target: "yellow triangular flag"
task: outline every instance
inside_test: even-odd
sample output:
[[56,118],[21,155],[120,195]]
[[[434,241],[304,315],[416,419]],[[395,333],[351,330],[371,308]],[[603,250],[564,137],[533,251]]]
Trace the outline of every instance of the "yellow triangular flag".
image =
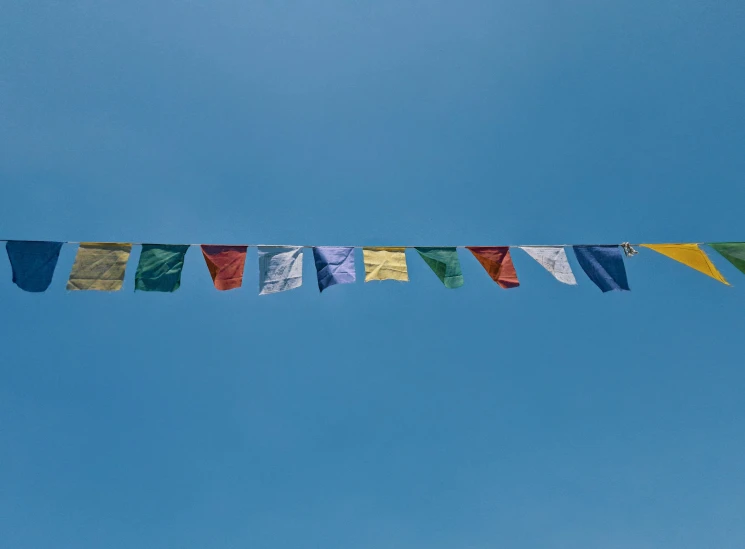
[[688,266],[725,284],[730,285],[727,281],[710,260],[703,250],[702,251],[696,243],[688,244],[641,244],[641,246],[651,249],[659,253]]

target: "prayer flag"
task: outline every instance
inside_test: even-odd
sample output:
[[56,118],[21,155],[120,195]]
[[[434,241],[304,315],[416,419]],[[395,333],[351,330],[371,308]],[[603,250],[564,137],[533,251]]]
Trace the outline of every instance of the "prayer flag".
[[363,258],[365,269],[365,282],[388,280],[395,280],[405,282],[409,282],[405,251],[404,247],[393,247],[389,248],[377,247],[367,247],[363,249]]
[[122,286],[127,263],[130,255],[132,245],[127,243],[88,243],[80,244],[67,285],[67,290],[82,290],[119,291]]
[[260,295],[272,294],[297,288],[302,285],[302,267],[303,247],[280,247],[260,246],[258,250],[259,260],[259,275]]
[[437,248],[427,247],[418,247],[416,250],[422,258],[447,288],[454,289],[463,286],[464,281],[456,247],[450,247]]
[[135,289],[142,291],[173,292],[180,288],[182,270],[183,270],[185,255],[189,249],[189,245],[177,245],[143,244],[135,278]]
[[565,251],[562,247],[527,247],[520,247],[524,251],[534,259],[559,281],[565,284],[574,285],[578,284],[574,276]]
[[615,291],[630,291],[628,284],[621,248],[615,244],[610,246],[573,246],[574,253],[580,265],[589,278],[604,292]]
[[62,244],[61,242],[10,241],[9,241],[5,245],[12,268],[13,282],[21,289],[28,292],[44,292],[51,283],[58,260]]
[[201,248],[204,258],[216,289],[222,291],[232,290],[241,287],[242,283],[247,252],[247,246],[202,245]]
[[709,243],[709,246],[713,248],[739,270],[745,274],[745,243],[741,242],[720,242],[718,243]]
[[727,285],[730,285],[713,264],[703,250],[702,251],[696,243],[688,243],[684,244],[641,244],[641,247],[649,248],[676,261],[682,263]]
[[516,271],[512,262],[509,247],[467,247],[493,280],[502,288],[506,289],[518,287],[519,283]]
[[353,283],[356,279],[354,249],[353,247],[313,247],[314,260],[317,272],[318,285],[321,292],[330,286],[337,284]]

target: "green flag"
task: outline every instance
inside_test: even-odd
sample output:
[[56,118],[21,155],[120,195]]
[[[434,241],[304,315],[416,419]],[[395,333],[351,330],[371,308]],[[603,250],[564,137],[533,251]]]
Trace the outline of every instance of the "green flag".
[[714,249],[731,263],[739,270],[745,274],[745,242],[721,242],[719,243],[709,243],[708,245]]
[[184,264],[185,255],[189,247],[188,245],[175,245],[143,244],[140,258],[136,274],[135,289],[142,291],[173,292],[180,288],[181,275]]
[[461,287],[464,283],[462,272],[456,248],[427,248],[415,248],[422,258],[429,266],[447,288],[456,288]]

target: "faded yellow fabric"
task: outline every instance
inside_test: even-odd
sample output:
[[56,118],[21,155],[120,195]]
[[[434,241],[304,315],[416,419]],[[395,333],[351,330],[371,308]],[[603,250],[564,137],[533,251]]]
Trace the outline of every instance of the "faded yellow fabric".
[[641,246],[651,249],[670,258],[686,265],[723,283],[729,285],[727,281],[710,260],[703,250],[701,250],[697,244],[641,244]]
[[406,260],[405,249],[400,247],[390,248],[371,247],[369,248],[363,248],[363,257],[365,269],[365,282],[385,280],[394,280],[408,282],[409,280]]
[[67,290],[83,290],[116,291],[121,290],[126,267],[130,254],[132,245],[123,243],[81,243],[77,253],[70,277],[67,284]]

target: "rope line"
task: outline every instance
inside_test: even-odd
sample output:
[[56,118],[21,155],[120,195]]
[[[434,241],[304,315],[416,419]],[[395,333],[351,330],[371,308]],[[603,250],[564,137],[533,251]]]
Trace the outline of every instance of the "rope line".
[[[245,246],[249,248],[268,247],[295,247],[306,248],[323,247],[326,245],[268,244],[212,244],[208,243],[174,244],[159,242],[127,242],[111,241],[107,242],[95,241],[89,241],[85,243],[95,242],[105,244],[113,244],[117,243],[126,244],[130,244],[134,246],[147,244],[200,246],[204,245],[215,246]],[[331,247],[346,247],[358,249],[367,248],[403,248],[407,249],[424,248],[457,248],[480,247],[497,247],[497,245],[492,244],[484,246],[464,245],[431,246],[393,245],[380,246],[378,245],[355,245],[351,246],[335,245]],[[625,243],[599,244],[544,244],[538,245],[534,244],[502,245],[498,247],[549,248],[561,248],[577,246],[622,246],[626,245],[636,247],[642,244],[623,242]],[[695,243],[691,242],[671,243],[647,243],[644,244],[662,245],[683,244],[693,244],[702,245],[707,243],[701,242]],[[77,241],[53,241],[60,242],[64,244],[79,245],[84,243]],[[19,240],[25,242],[48,242],[43,240]],[[0,239],[0,242],[5,242],[14,241],[13,239]]]

